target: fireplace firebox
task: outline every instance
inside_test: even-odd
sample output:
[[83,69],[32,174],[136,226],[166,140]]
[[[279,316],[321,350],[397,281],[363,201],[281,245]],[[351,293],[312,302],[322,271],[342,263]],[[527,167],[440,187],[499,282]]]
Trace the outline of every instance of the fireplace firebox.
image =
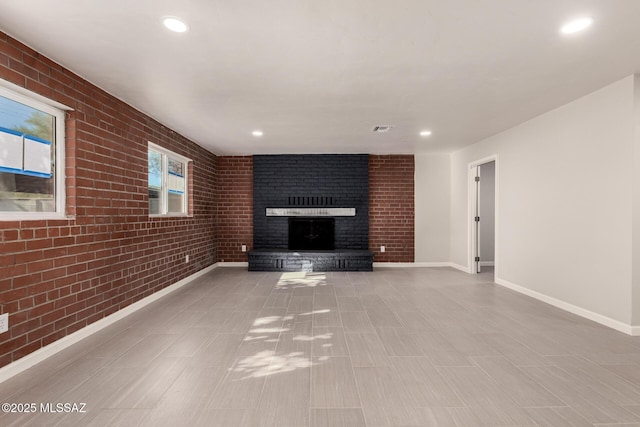
[[288,250],[334,250],[334,218],[289,218]]

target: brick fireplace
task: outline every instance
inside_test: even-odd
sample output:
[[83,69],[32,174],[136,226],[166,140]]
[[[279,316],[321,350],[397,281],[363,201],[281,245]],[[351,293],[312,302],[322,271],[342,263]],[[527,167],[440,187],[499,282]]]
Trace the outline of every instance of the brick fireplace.
[[371,270],[373,254],[368,251],[369,235],[369,164],[368,155],[255,155],[253,161],[254,172],[253,197],[254,250],[249,253],[249,269],[254,270],[289,270],[322,268],[326,270]]

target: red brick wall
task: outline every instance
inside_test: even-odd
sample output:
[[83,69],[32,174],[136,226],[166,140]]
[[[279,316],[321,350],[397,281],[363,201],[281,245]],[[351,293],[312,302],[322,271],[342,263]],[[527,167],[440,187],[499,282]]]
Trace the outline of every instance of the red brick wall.
[[[10,330],[0,335],[0,367],[16,360],[216,262],[215,219],[217,176],[217,157],[20,43],[0,32],[0,77],[74,109],[67,114],[66,131],[67,214],[73,218],[63,220],[21,221],[0,221],[0,311],[9,314]],[[193,216],[188,218],[149,218],[147,188],[147,146],[148,140],[192,159],[190,205]],[[184,263],[188,253],[191,262]]]
[[245,244],[249,251],[253,245],[253,157],[249,156],[239,157],[218,157],[218,216],[217,220],[218,234],[218,262],[248,262],[247,254],[241,251],[241,245]]
[[[369,248],[374,254],[374,262],[414,262],[414,206],[414,155],[369,155]],[[380,246],[385,246],[386,252],[380,252]]]

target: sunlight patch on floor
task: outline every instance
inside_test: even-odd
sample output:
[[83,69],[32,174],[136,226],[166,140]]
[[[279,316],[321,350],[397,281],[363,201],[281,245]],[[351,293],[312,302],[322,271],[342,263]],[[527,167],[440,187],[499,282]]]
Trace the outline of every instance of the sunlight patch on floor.
[[277,321],[282,319],[282,317],[280,316],[268,316],[264,317],[258,318],[253,322],[253,326],[261,326],[276,322]]
[[284,272],[280,277],[280,278],[276,284],[275,290],[289,289],[296,288],[325,286],[327,285],[325,273],[304,272]]
[[291,372],[297,369],[307,368],[313,365],[309,357],[306,357],[303,352],[292,352],[282,355],[276,355],[274,351],[269,350],[260,352],[239,361],[233,371],[246,373],[247,375],[241,379],[259,378],[282,373]]

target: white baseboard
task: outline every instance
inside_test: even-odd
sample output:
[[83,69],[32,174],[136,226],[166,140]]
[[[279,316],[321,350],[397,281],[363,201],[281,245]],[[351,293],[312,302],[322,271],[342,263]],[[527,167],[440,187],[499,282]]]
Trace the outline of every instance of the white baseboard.
[[248,262],[219,262],[218,265],[220,267],[248,267]]
[[495,262],[493,261],[479,261],[480,267],[491,267],[495,266]]
[[453,265],[449,262],[415,262],[412,267],[425,267],[429,268],[434,267],[450,267]]
[[611,318],[574,305],[547,295],[538,292],[507,281],[499,278],[495,278],[495,283],[520,293],[531,297],[563,310],[608,327],[631,336],[640,336],[640,326],[632,326]]
[[399,262],[374,262],[372,267],[380,267],[403,268],[428,267],[450,267],[452,263],[446,262],[415,262],[411,263]]
[[184,286],[193,280],[213,270],[218,267],[218,262],[197,272],[114,313],[87,326],[13,362],[1,368],[0,369],[0,383],[1,383],[37,364],[91,335],[109,326],[155,301]]
[[449,266],[460,271],[470,274],[471,272],[471,271],[468,267],[455,263],[451,262]]
[[406,268],[415,267],[414,263],[398,262],[373,262],[373,266],[374,268],[378,267],[378,268],[382,267],[397,268]]

